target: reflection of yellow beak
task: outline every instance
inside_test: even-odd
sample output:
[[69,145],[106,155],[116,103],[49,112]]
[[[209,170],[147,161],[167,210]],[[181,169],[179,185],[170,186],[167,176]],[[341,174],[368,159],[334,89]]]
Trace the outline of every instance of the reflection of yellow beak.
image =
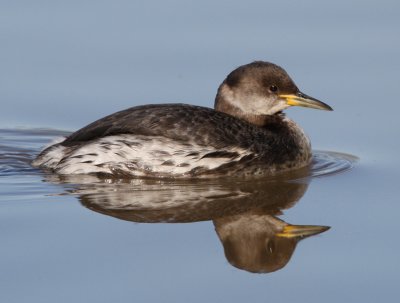
[[284,227],[282,231],[276,234],[276,236],[280,237],[289,238],[293,238],[297,237],[301,238],[310,236],[318,234],[323,232],[329,229],[331,227],[326,226],[304,225],[291,225],[289,224]]
[[307,107],[316,109],[327,110],[332,111],[333,109],[328,105],[318,100],[300,92],[296,94],[285,94],[279,95],[279,97],[285,100],[288,105],[292,106],[296,106]]

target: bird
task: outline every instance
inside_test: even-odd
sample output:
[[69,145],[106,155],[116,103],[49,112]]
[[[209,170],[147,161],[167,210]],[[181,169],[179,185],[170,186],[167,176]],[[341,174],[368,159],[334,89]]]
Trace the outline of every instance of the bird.
[[104,117],[74,132],[63,140],[44,149],[32,162],[32,166],[60,175],[93,174],[107,178],[208,178],[234,176],[276,175],[308,166],[313,158],[310,141],[302,128],[284,114],[283,110],[293,106],[298,106],[331,111],[331,107],[325,103],[302,93],[288,74],[281,66],[265,61],[256,61],[240,66],[229,73],[220,85],[215,98],[214,109],[200,106],[179,103],[143,105],[129,108]]

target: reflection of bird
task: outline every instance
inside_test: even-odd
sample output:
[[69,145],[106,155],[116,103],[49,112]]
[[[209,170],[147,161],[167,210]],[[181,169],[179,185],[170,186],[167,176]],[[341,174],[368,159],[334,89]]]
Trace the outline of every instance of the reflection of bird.
[[231,72],[220,86],[215,101],[215,110],[209,108],[180,104],[148,105],[130,108],[113,114],[96,121],[72,134],[62,142],[45,149],[33,162],[34,166],[48,169],[61,174],[74,174],[95,173],[118,177],[146,176],[159,177],[195,177],[204,176],[270,174],[280,171],[286,171],[309,165],[311,158],[311,150],[309,141],[300,127],[281,113],[289,106],[300,106],[328,110],[332,110],[329,106],[300,92],[296,85],[282,68],[271,63],[258,61],[242,66]]
[[304,194],[307,189],[309,179],[303,179],[300,183],[292,180],[309,175],[306,169],[302,175],[298,173],[302,170],[298,170],[287,174],[286,179],[274,178],[234,179],[177,180],[143,179],[122,180],[110,179],[104,180],[91,175],[74,175],[66,176],[50,174],[47,181],[63,183],[67,189],[78,196],[82,205],[93,211],[127,221],[146,223],[185,223],[212,220],[225,252],[226,258],[235,267],[252,272],[270,272],[282,268],[289,261],[298,241],[304,237],[313,235],[325,231],[328,227],[320,226],[311,226],[289,225],[275,216],[282,214],[282,210],[292,207]]
[[213,221],[218,235],[223,245],[227,260],[234,266],[241,269],[252,272],[264,273],[271,272],[278,270],[285,266],[290,259],[294,251],[299,240],[325,231],[330,228],[326,226],[300,225],[291,225],[273,216],[265,214],[250,213],[220,218]]

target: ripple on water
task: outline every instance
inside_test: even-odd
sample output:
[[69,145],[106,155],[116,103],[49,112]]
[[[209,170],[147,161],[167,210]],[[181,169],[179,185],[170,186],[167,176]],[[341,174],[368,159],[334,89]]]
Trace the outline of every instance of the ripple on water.
[[335,174],[343,172],[347,170],[351,169],[358,160],[357,157],[349,154],[329,151],[321,151],[317,150],[313,152],[313,157],[312,166],[310,172],[310,177],[315,177],[326,176]]

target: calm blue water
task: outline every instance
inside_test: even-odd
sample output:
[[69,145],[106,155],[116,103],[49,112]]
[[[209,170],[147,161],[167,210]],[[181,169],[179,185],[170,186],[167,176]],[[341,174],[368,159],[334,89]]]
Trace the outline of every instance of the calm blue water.
[[[338,1],[323,4],[319,1],[279,2],[253,1],[234,3],[227,1],[190,3],[186,1],[117,1],[112,2],[94,1],[3,1],[0,5],[0,34],[2,38],[0,80],[0,302],[231,302],[254,301],[361,302],[396,301],[399,269],[397,232],[400,228],[398,190],[399,166],[399,103],[397,99],[400,43],[400,4],[395,1]],[[268,60],[283,66],[303,91],[331,105],[336,111],[325,112],[293,108],[286,112],[310,134],[314,149],[334,151],[340,154],[318,152],[311,178],[293,178],[295,182],[221,182],[197,183],[149,182],[115,183],[84,178],[61,179],[31,168],[28,163],[40,149],[54,139],[105,115],[127,107],[147,103],[182,102],[212,107],[217,86],[233,68],[257,59]],[[280,224],[278,218],[290,224],[330,226],[329,230],[298,242],[277,240],[272,231]],[[352,169],[328,176],[320,175],[355,163],[342,153],[356,155],[359,159]],[[263,268],[276,271],[268,273],[252,273]],[[267,254],[260,253],[267,246]]]

